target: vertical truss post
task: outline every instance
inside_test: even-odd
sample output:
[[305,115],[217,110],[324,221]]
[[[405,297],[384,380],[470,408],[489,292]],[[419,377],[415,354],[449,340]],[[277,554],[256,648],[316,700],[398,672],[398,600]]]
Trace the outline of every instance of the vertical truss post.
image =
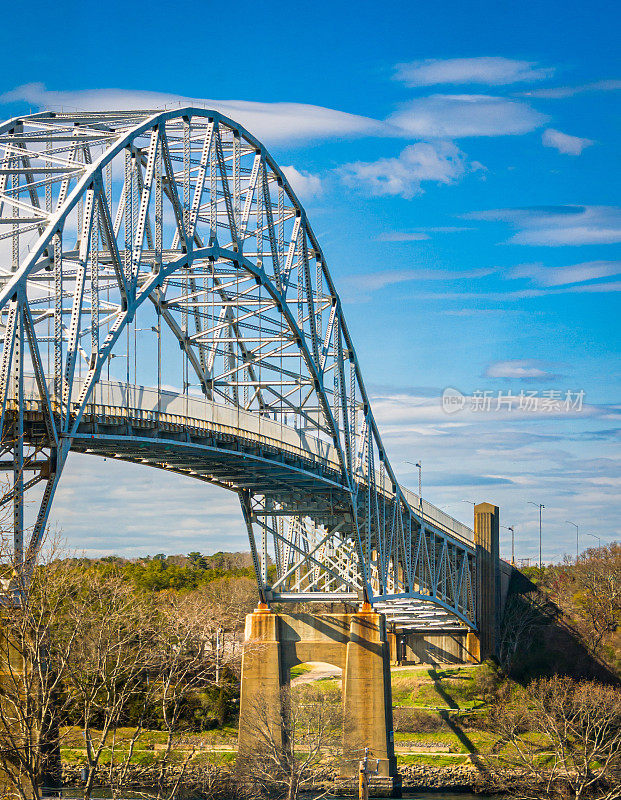
[[58,230],[54,236],[53,247],[54,291],[54,377],[53,388],[55,413],[59,416],[62,426],[62,397],[63,375],[63,322],[62,318],[63,310],[63,265],[62,242],[62,232]]
[[253,518],[251,502],[251,494],[247,491],[242,491],[239,495],[242,512],[247,530],[255,574],[257,580],[260,602],[266,604],[266,583],[263,578],[263,574],[258,554],[257,549],[253,526]]
[[17,327],[15,339],[15,351],[13,364],[14,370],[14,388],[16,405],[13,438],[13,528],[14,542],[13,555],[14,567],[17,573],[20,587],[23,579],[22,572],[24,549],[24,504],[23,500],[24,482],[24,393],[23,373],[24,355],[23,349],[24,345],[23,311],[20,305],[18,312]]

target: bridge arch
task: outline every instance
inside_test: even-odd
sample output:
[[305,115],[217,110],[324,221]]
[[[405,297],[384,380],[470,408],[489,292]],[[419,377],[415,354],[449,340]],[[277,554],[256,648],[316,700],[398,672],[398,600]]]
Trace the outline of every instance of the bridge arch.
[[[159,112],[43,113],[11,120],[0,126],[0,237],[12,247],[6,254],[0,296],[3,348],[0,364],[1,426],[15,481],[12,492],[16,561],[27,564],[34,559],[68,452],[117,452],[117,456],[199,476],[239,492],[263,599],[358,597],[390,602],[396,598],[428,602],[475,627],[474,550],[469,530],[400,487],[385,452],[338,296],[321,249],[304,210],[282,171],[261,143],[237,123],[211,110],[185,108]],[[23,490],[39,480],[46,483],[30,543],[23,544]],[[175,395],[188,407],[197,403],[194,380],[204,407],[198,416],[166,413],[166,386],[179,386]],[[236,429],[216,420],[233,412],[245,423]],[[24,475],[46,453],[46,466],[27,482]],[[278,563],[276,585],[267,583],[268,558]],[[281,431],[270,438],[252,428],[258,420],[266,430],[273,423]],[[155,403],[143,405],[143,386],[155,385]],[[115,380],[126,387],[123,404],[117,405]],[[162,348],[173,343],[177,357],[162,359]],[[155,341],[147,344],[137,333],[155,333]]]

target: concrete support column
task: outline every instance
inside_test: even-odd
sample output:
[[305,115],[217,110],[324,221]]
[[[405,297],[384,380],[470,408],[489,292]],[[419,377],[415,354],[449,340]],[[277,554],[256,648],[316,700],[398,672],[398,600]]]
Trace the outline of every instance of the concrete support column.
[[356,761],[363,757],[365,747],[369,748],[372,759],[380,759],[379,774],[386,777],[397,777],[397,769],[394,745],[389,647],[386,634],[385,619],[379,614],[372,612],[369,608],[351,616],[350,627],[350,639],[346,647],[346,660],[343,678],[344,748],[345,757],[352,757]]
[[474,513],[474,530],[477,555],[476,566],[477,618],[480,650],[479,655],[481,661],[496,656],[499,642],[500,594],[499,524],[499,508],[489,503],[482,503],[475,506]]
[[257,716],[268,713],[273,736],[276,741],[282,741],[282,708],[281,691],[283,682],[280,647],[279,617],[261,604],[254,612],[246,616],[244,649],[242,656],[240,711],[240,720],[238,742],[238,751],[240,755],[253,751],[256,746],[256,738]]

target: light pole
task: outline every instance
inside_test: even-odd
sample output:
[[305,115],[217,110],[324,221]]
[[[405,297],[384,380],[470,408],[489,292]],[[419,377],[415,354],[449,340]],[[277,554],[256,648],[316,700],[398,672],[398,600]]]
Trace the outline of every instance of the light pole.
[[592,538],[596,538],[598,541],[598,549],[601,549],[601,539],[599,536],[592,534],[588,533],[585,535],[588,535],[592,537]]
[[567,520],[566,523],[571,525],[575,527],[576,531],[576,564],[578,564],[579,556],[579,526],[575,523],[571,521]]
[[542,509],[545,508],[545,505],[531,501],[527,502],[539,508],[539,565],[540,573],[542,570]]
[[508,530],[511,532],[511,562],[512,566],[515,566],[515,562],[514,541],[514,526],[500,526]]
[[417,461],[419,462],[413,463],[415,462],[406,461],[405,463],[415,466],[418,470],[418,484],[419,506],[419,511],[421,519],[423,518],[423,512],[422,489],[422,460]]

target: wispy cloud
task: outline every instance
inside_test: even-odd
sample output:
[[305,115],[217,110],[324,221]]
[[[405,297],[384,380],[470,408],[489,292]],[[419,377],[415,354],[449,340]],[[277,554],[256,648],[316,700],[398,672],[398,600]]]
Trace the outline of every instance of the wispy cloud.
[[0,103],[24,101],[40,108],[69,110],[148,109],[172,108],[182,106],[193,106],[216,110],[232,118],[258,137],[268,142],[289,141],[293,139],[312,139],[348,135],[392,135],[387,124],[370,118],[310,104],[281,102],[273,103],[189,97],[177,94],[135,90],[106,89],[75,91],[50,91],[41,83],[32,83],[17,88],[0,96]]
[[575,86],[565,86],[545,88],[541,88],[522,92],[520,96],[544,99],[563,99],[583,93],[604,92],[621,90],[621,80],[613,79],[608,79]]
[[540,67],[536,63],[502,57],[474,57],[472,58],[428,59],[399,64],[396,68],[394,78],[412,87],[445,84],[465,84],[506,85],[518,82],[537,81],[551,77],[555,71],[551,68]]
[[557,375],[544,368],[542,362],[534,359],[513,359],[494,362],[488,366],[484,374],[485,377],[494,378],[521,379],[552,379],[558,377]]
[[343,166],[340,171],[341,177],[348,186],[365,189],[374,195],[397,195],[409,199],[422,192],[421,184],[427,181],[446,184],[453,182],[464,174],[466,170],[465,156],[453,142],[441,142],[433,143],[421,142],[406,147],[397,158],[383,158],[373,162],[354,162]]
[[552,246],[572,245],[607,244],[621,242],[621,208],[606,206],[546,206],[523,208],[509,208],[467,213],[463,218],[493,221],[505,221],[519,230],[508,241],[512,244]]
[[232,99],[226,100],[191,97],[178,94],[147,91],[112,89],[57,91],[47,89],[43,83],[30,83],[0,95],[0,103],[23,102],[35,107],[56,110],[157,109],[192,106],[216,110],[238,122],[266,143],[287,142],[348,136],[355,137],[365,136],[427,139],[522,134],[544,124],[547,118],[521,101],[483,95],[434,95],[411,101],[385,120],[381,120],[314,105],[290,102],[270,103]]
[[436,226],[410,231],[391,231],[382,233],[377,237],[378,241],[393,242],[403,242],[427,240],[430,238],[429,234],[436,233],[454,233],[472,230],[472,228],[465,226]]
[[544,131],[542,135],[542,142],[544,146],[555,148],[561,153],[575,156],[580,155],[585,148],[594,144],[593,140],[569,135],[555,129],[549,128]]
[[396,231],[391,232],[387,232],[380,234],[377,238],[378,241],[389,242],[406,242],[427,240],[430,238],[427,232],[423,231],[402,232]]
[[395,126],[416,137],[425,139],[442,138],[453,139],[466,137],[497,136],[525,134],[544,124],[548,118],[523,102],[489,95],[469,94],[453,95],[435,94],[428,97],[414,99],[402,105],[388,120]]
[[339,284],[341,295],[350,301],[365,302],[371,299],[372,293],[391,285],[415,281],[421,282],[430,281],[449,281],[470,280],[484,277],[493,273],[493,269],[485,268],[464,271],[454,270],[420,268],[416,269],[401,269],[377,271],[370,273],[345,276],[340,279]]
[[448,300],[465,301],[463,300],[488,301],[502,303],[514,300],[522,300],[556,295],[571,294],[599,294],[616,293],[621,291],[621,281],[610,281],[597,283],[545,288],[531,288],[508,291],[451,291],[431,292],[421,291],[411,295],[412,299],[440,301]]
[[587,262],[561,267],[550,267],[541,263],[525,264],[519,265],[510,270],[506,277],[515,279],[527,278],[537,285],[542,286],[560,286],[579,283],[611,277],[621,274],[621,261],[610,261],[601,260]]
[[287,179],[298,196],[304,200],[310,200],[319,197],[323,192],[323,185],[320,177],[305,170],[299,170],[293,166],[283,166],[281,168]]

